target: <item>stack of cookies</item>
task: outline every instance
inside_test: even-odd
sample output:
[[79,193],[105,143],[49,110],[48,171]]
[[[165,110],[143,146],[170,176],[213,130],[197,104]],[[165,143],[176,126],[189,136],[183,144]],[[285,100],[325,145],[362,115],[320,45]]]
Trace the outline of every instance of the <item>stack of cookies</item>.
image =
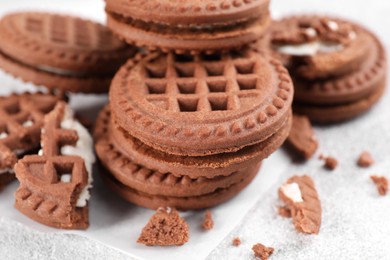
[[108,26],[121,38],[130,43],[153,50],[129,60],[117,73],[110,87],[110,104],[105,107],[98,118],[94,135],[97,154],[106,171],[102,171],[102,177],[109,186],[125,199],[138,205],[150,208],[169,206],[181,209],[199,209],[214,206],[231,198],[247,186],[257,174],[262,160],[271,154],[284,142],[291,128],[291,106],[293,94],[292,82],[287,71],[280,62],[249,45],[262,36],[270,20],[267,0],[223,1],[173,1],[169,0],[135,1],[108,0],[106,9],[108,14]]

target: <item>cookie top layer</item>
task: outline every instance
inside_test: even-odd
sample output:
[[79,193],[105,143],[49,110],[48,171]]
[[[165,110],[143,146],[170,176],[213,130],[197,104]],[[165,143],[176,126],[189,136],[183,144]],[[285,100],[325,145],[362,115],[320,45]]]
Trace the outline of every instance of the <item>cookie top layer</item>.
[[186,56],[171,54],[152,54],[146,57],[131,61],[124,65],[114,79],[110,91],[111,111],[120,126],[134,136],[155,149],[159,149],[169,153],[183,155],[202,155],[236,151],[243,147],[263,141],[277,131],[286,120],[292,102],[293,90],[291,80],[286,69],[277,61],[261,54],[251,49],[247,49],[240,52],[232,52],[224,54]]
[[278,56],[288,68],[295,82],[296,92],[295,97],[297,101],[319,104],[335,104],[355,101],[367,95],[374,90],[386,75],[386,57],[384,49],[381,43],[371,32],[359,25],[342,19],[317,16],[298,16],[283,19],[274,23],[271,28],[268,40],[274,54]]
[[58,99],[57,97],[38,93],[34,94],[26,94],[14,95],[7,97],[0,97],[0,170],[7,169],[12,169],[14,165],[17,161],[19,156],[31,151],[40,147],[40,139],[41,127],[43,126],[44,116],[53,109]]
[[191,25],[201,25],[230,24],[252,19],[264,8],[268,9],[269,0],[198,0],[196,1],[190,0],[107,0],[107,11],[116,13],[137,20],[156,23],[182,25],[186,26]]
[[29,12],[22,12],[7,15],[1,19],[0,24],[0,52],[7,57],[18,62],[32,67],[36,69],[62,75],[75,76],[89,76],[98,74],[99,76],[112,75],[127,58],[135,53],[135,48],[127,46],[113,35],[107,28],[100,24],[75,17],[49,13]]

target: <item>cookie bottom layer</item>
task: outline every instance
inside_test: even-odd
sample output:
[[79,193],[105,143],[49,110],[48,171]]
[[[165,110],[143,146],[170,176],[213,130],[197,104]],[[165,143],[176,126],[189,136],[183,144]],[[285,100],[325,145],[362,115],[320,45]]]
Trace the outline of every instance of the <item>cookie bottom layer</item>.
[[12,75],[21,79],[26,82],[30,82],[36,85],[46,87],[50,89],[58,89],[63,91],[67,91],[79,93],[106,93],[108,90],[111,82],[111,78],[87,77],[78,77],[64,76],[46,72],[17,62],[13,60],[6,57],[0,51],[0,68]]
[[198,196],[180,197],[176,197],[152,195],[135,190],[126,186],[114,178],[111,174],[104,170],[100,171],[100,174],[105,183],[113,190],[126,200],[139,206],[154,209],[167,206],[182,210],[197,210],[212,207],[227,201],[244,189],[255,177],[259,171],[260,165],[255,165],[246,169],[246,177],[241,182],[234,184],[229,187],[220,189],[208,194]]
[[322,124],[332,123],[336,123],[349,120],[354,118],[368,111],[373,105],[377,103],[382,96],[384,92],[386,84],[384,82],[381,86],[368,96],[356,102],[341,105],[329,106],[319,106],[300,104],[294,104],[293,108],[295,113],[305,115],[309,117],[312,122]]

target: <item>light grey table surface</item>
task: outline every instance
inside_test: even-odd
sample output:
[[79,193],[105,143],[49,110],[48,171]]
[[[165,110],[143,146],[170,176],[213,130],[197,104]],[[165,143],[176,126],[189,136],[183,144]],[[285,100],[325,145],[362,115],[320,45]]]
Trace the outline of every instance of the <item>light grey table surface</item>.
[[[209,256],[209,259],[252,259],[250,248],[254,243],[259,242],[275,246],[276,252],[272,259],[390,259],[390,199],[377,198],[375,191],[368,180],[368,173],[357,169],[353,163],[360,151],[370,149],[373,153],[378,164],[370,172],[390,176],[390,104],[390,97],[388,91],[381,102],[366,115],[347,124],[316,129],[321,143],[321,150],[338,156],[341,162],[340,170],[330,174],[320,169],[320,164],[315,160],[303,165],[291,165],[290,175],[297,173],[307,173],[312,175],[317,184],[324,203],[324,221],[321,233],[316,237],[301,236],[296,235],[289,221],[281,220],[276,217],[273,207],[276,201],[276,187],[272,188],[265,197],[261,198],[240,224],[221,243]],[[120,252],[83,237],[72,235],[39,233],[11,220],[0,218],[0,259],[133,259]],[[359,21],[376,32],[388,48],[390,43],[390,1],[342,0],[272,0],[272,14],[277,17],[287,14],[315,12],[333,14]],[[15,0],[11,1],[0,0],[0,12],[5,6],[18,8],[38,0],[31,1]],[[236,236],[242,237],[243,245],[239,248],[231,249],[231,239]],[[88,12],[88,7],[82,5],[82,1],[70,1],[69,4],[79,4],[84,12]],[[281,181],[288,177],[281,176]]]

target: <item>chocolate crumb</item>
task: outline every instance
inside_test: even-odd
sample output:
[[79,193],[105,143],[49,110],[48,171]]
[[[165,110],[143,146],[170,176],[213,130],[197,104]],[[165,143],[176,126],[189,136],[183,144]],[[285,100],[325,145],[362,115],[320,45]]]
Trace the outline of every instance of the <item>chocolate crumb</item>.
[[357,163],[358,165],[359,166],[363,168],[367,168],[373,164],[374,164],[374,160],[372,156],[369,152],[365,151],[360,156]]
[[278,208],[278,214],[283,217],[286,218],[290,218],[292,217],[291,210],[289,210],[286,206],[282,206]]
[[378,191],[378,192],[381,196],[385,196],[387,194],[388,190],[388,181],[386,177],[382,176],[370,176],[371,180],[376,184]]
[[234,238],[232,242],[233,246],[236,246],[237,247],[241,245],[241,239],[239,237],[235,237],[237,238]]
[[163,208],[161,206],[151,218],[143,229],[141,234],[137,241],[139,243],[144,244],[148,246],[161,246],[182,245],[189,241],[189,229],[188,225],[185,220],[180,217],[178,212],[174,209],[169,207]]
[[254,253],[255,257],[260,258],[262,260],[267,260],[269,256],[273,254],[274,250],[275,249],[271,247],[267,247],[259,243],[253,246],[252,249]]
[[336,158],[329,156],[324,158],[325,162],[324,167],[329,170],[335,170],[337,168],[338,164],[338,162]]
[[212,215],[210,210],[207,210],[205,213],[204,220],[202,226],[204,230],[211,230],[214,226],[214,222],[212,218]]
[[316,151],[318,147],[318,142],[311,124],[308,117],[294,114],[293,117],[293,123],[291,131],[287,139],[287,145],[294,150],[296,154],[305,159],[309,159],[313,156]]

